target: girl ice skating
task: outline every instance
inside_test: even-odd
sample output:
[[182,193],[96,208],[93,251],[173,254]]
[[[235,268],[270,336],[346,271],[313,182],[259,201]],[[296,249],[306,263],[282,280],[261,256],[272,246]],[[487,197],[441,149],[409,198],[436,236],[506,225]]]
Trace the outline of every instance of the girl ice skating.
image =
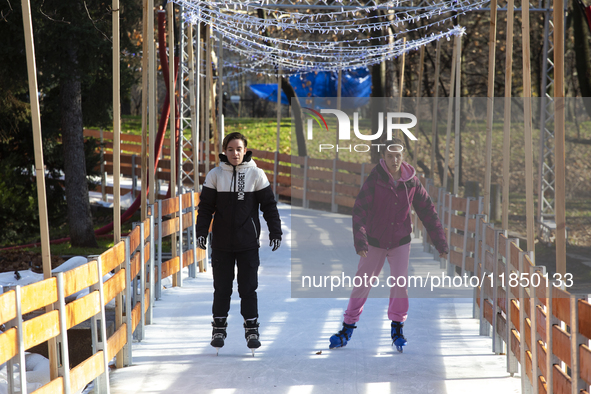
[[[391,276],[395,278],[408,275],[411,235],[411,220],[410,216],[411,204],[427,230],[441,256],[445,258],[448,252],[446,238],[433,203],[417,177],[415,169],[404,161],[404,142],[395,137],[389,145],[395,147],[382,152],[382,158],[369,175],[356,199],[353,210],[353,232],[355,249],[360,258],[356,276],[378,276],[387,257],[390,266]],[[361,286],[353,289],[344,317],[342,330],[330,337],[330,348],[345,347],[351,338],[372,286]],[[403,328],[409,307],[406,283],[405,287],[391,287],[388,311],[388,317],[391,321],[391,337],[399,353],[407,343],[403,333]]]

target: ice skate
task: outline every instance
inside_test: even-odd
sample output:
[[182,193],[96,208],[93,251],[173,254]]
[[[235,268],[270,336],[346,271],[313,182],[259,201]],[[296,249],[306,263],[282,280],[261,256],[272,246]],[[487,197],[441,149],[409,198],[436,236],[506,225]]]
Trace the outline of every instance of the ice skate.
[[355,325],[349,324],[343,322],[343,328],[339,332],[335,334],[330,337],[330,343],[329,348],[331,349],[346,346],[348,342],[351,338],[353,331],[356,327]]
[[210,343],[212,347],[216,348],[216,355],[220,354],[218,350],[224,346],[224,341],[227,335],[226,333],[227,323],[226,318],[214,318],[214,320],[212,323],[213,330],[212,331],[212,339]]
[[245,332],[245,337],[247,342],[247,346],[251,351],[254,358],[255,349],[260,348],[261,344],[259,340],[259,334],[258,330],[259,324],[256,319],[248,319],[250,320],[245,320],[244,324]]
[[403,353],[403,346],[407,345],[407,341],[403,335],[403,329],[404,323],[392,321],[391,326],[391,331],[392,343],[396,348],[399,353]]

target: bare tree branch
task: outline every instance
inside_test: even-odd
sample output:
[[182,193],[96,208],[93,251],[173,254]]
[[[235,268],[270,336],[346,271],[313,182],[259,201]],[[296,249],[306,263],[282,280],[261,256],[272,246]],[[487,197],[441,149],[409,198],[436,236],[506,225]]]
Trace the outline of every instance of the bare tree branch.
[[92,18],[87,7],[86,1],[84,1],[84,6],[89,19],[93,25],[94,28],[103,35],[103,36],[107,41],[112,42],[110,38],[101,30],[96,26],[95,22]]

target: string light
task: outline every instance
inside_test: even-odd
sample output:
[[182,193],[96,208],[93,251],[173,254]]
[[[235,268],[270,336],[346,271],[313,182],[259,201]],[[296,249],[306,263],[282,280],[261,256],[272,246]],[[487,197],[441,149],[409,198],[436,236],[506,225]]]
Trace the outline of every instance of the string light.
[[[286,11],[279,8],[268,11],[269,1],[211,0],[173,0],[183,7],[186,21],[193,24],[202,23],[209,24],[214,31],[221,34],[223,47],[239,55],[248,61],[237,63],[225,60],[223,67],[238,71],[234,75],[250,72],[261,74],[276,75],[279,67],[283,76],[305,72],[322,71],[334,71],[372,65],[401,55],[443,38],[449,40],[452,36],[463,35],[466,30],[460,26],[442,28],[458,16],[487,4],[489,0],[442,0],[424,7],[412,7],[412,0],[391,0],[379,5],[362,6],[349,0],[337,0],[342,10],[329,13]],[[403,42],[402,37],[408,37],[410,32],[423,32],[420,38]],[[391,27],[390,34],[372,38],[372,33]],[[252,14],[261,9],[270,14],[268,19],[259,18]],[[319,38],[318,40],[300,39],[303,34]],[[291,40],[280,36],[291,34],[296,38]],[[421,26],[416,25],[421,20],[429,21]],[[218,34],[212,34],[213,39],[218,40]],[[386,11],[382,13],[373,12],[379,9]],[[354,7],[345,11],[344,7]]]

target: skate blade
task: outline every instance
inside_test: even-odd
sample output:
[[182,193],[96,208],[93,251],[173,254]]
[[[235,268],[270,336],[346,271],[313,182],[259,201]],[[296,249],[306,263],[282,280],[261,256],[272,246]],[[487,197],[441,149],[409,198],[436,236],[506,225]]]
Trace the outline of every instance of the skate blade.
[[222,348],[220,347],[215,347],[216,351],[216,356],[219,356],[219,350]]
[[253,358],[255,355],[255,349],[251,349],[252,355]]
[[399,353],[403,353],[403,347],[401,346],[396,346],[396,348]]

